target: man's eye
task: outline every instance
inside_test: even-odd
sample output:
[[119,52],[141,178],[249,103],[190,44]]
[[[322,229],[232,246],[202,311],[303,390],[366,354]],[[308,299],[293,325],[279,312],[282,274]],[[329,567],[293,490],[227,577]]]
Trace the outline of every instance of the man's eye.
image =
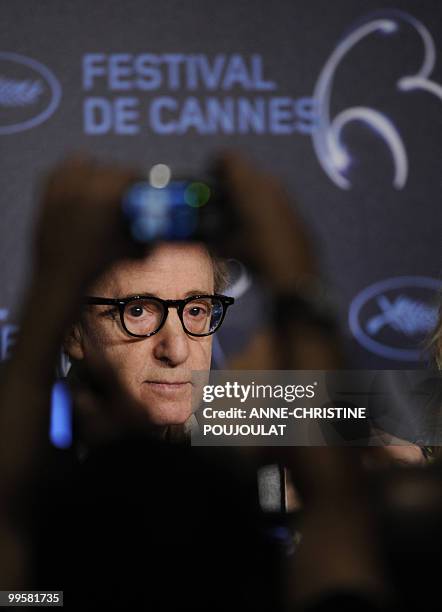
[[133,306],[128,309],[128,314],[133,317],[135,318],[139,318],[140,317],[145,313],[145,309],[143,307],[139,306]]
[[208,312],[208,308],[205,306],[193,306],[187,310],[188,314],[193,317],[198,317],[207,316]]

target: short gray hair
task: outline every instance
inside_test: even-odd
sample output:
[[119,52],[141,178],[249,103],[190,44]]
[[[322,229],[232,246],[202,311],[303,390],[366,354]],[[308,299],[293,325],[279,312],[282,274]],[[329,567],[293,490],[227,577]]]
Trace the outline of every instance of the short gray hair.
[[214,287],[215,293],[221,293],[225,290],[229,283],[229,271],[227,261],[215,254],[209,249],[209,254],[212,261],[213,268],[214,272]]

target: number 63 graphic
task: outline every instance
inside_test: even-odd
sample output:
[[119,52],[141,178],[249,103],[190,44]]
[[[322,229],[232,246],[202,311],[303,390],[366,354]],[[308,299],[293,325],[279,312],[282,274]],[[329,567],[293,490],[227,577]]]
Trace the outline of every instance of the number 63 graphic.
[[403,76],[395,83],[400,92],[420,90],[430,93],[442,101],[442,86],[429,78],[435,65],[436,54],[434,41],[428,29],[419,21],[407,13],[392,10],[381,17],[373,18],[362,23],[337,45],[322,70],[316,83],[313,95],[317,110],[317,126],[312,135],[314,149],[321,165],[331,180],[342,189],[351,189],[351,183],[346,174],[351,162],[351,156],[342,141],[342,129],[352,122],[358,121],[364,123],[374,130],[385,143],[391,153],[394,167],[393,186],[397,189],[402,189],[406,184],[408,173],[408,157],[403,141],[398,131],[390,119],[375,109],[364,106],[356,106],[344,109],[332,119],[330,115],[330,100],[336,71],[344,58],[360,41],[374,33],[390,35],[398,31],[401,21],[411,25],[419,35],[423,45],[423,60],[416,74]]

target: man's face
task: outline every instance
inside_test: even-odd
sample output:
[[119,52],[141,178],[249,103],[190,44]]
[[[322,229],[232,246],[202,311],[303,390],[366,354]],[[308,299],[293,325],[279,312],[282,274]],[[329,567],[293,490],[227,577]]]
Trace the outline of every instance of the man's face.
[[[92,358],[108,365],[117,373],[125,392],[143,407],[150,423],[160,425],[184,423],[192,413],[191,400],[192,391],[191,370],[210,370],[212,337],[193,337],[186,334],[179,319],[176,308],[170,308],[166,322],[159,332],[148,338],[136,338],[127,335],[122,328],[117,307],[92,305],[87,309],[77,342],[71,354],[78,359]],[[119,262],[96,283],[89,293],[97,297],[119,298],[147,294],[164,299],[181,299],[193,294],[214,294],[213,266],[209,255],[201,245],[167,243],[159,246],[144,260]]]

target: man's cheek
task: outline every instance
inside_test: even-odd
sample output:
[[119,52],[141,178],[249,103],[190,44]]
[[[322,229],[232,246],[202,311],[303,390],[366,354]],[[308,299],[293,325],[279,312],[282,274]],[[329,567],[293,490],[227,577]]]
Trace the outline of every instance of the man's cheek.
[[203,340],[200,339],[196,345],[192,347],[192,352],[191,369],[198,370],[206,370],[210,369],[211,358],[212,354],[212,337],[208,337]]
[[116,345],[102,344],[101,343],[94,346],[92,354],[90,354],[91,360],[95,361],[98,367],[102,366],[107,368],[112,376],[114,376],[125,388],[134,386],[134,379],[137,370],[136,365],[142,363],[132,352],[125,347]]

